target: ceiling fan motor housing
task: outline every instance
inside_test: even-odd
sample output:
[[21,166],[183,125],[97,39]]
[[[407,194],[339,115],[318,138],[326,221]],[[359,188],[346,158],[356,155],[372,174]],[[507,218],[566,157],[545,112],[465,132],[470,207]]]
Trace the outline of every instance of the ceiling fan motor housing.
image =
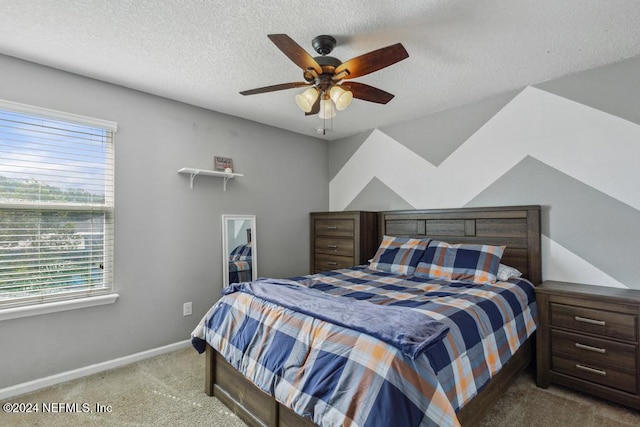
[[335,68],[342,64],[340,60],[334,57],[330,56],[319,56],[314,58],[314,59],[322,69],[322,74],[316,75],[308,70],[303,73],[305,80],[309,82],[314,82],[318,85],[322,83],[330,83],[332,79]]
[[321,55],[313,58],[322,69],[322,74],[318,76],[314,76],[310,73],[308,71],[304,72],[304,77],[307,81],[315,83],[319,90],[323,92],[328,90],[332,83],[331,78],[336,67],[337,67],[343,63],[335,57],[327,56],[335,47],[337,42],[335,38],[329,35],[318,35],[312,41],[312,46],[317,53]]

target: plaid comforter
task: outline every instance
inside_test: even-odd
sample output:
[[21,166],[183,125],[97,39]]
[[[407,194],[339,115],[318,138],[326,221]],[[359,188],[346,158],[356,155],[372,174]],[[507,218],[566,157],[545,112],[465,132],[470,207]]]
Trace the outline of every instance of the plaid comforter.
[[293,278],[304,286],[341,296],[418,311],[449,326],[449,332],[442,340],[430,345],[420,357],[412,360],[395,348],[371,336],[302,314],[245,293],[232,293],[221,298],[203,318],[192,334],[192,342],[198,351],[203,352],[205,340],[237,369],[259,387],[296,412],[322,426],[420,426],[424,425],[457,426],[456,412],[480,390],[535,330],[537,316],[533,286],[526,280],[514,279],[489,285],[423,279],[380,272],[361,267]]

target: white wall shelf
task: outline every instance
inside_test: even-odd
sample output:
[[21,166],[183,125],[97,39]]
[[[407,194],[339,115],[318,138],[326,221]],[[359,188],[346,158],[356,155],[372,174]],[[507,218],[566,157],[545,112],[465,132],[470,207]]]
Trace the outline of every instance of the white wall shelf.
[[190,175],[190,189],[193,189],[193,183],[195,176],[200,175],[207,176],[220,177],[224,178],[223,189],[225,192],[228,180],[237,177],[241,177],[245,175],[237,173],[231,173],[216,171],[200,169],[184,167],[180,169],[179,168],[178,173]]

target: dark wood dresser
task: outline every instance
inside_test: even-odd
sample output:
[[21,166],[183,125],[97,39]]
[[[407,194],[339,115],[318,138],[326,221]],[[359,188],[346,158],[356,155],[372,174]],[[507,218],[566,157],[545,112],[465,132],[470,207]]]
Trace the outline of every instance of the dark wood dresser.
[[350,267],[356,265],[366,264],[370,258],[374,256],[379,244],[377,233],[377,213],[361,211],[343,211],[341,212],[314,212],[310,214],[311,249],[310,264],[310,270],[312,274],[322,271]]
[[640,371],[639,342],[640,291],[553,281],[544,281],[536,290],[540,324],[537,333],[537,385],[545,389],[551,383],[562,385],[640,410]]

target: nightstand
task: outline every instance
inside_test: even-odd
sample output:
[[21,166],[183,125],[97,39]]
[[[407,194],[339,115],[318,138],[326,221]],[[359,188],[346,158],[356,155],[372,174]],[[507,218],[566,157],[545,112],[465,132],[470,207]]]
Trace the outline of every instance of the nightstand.
[[377,236],[377,213],[360,211],[344,211],[340,212],[314,212],[310,214],[311,246],[310,269],[312,274],[327,270],[346,268],[358,265],[367,264],[368,260],[374,256],[379,244]]
[[640,410],[640,378],[639,339],[640,291],[553,281],[544,281],[536,290],[539,318],[539,327],[537,333],[537,387],[546,388],[552,382]]

